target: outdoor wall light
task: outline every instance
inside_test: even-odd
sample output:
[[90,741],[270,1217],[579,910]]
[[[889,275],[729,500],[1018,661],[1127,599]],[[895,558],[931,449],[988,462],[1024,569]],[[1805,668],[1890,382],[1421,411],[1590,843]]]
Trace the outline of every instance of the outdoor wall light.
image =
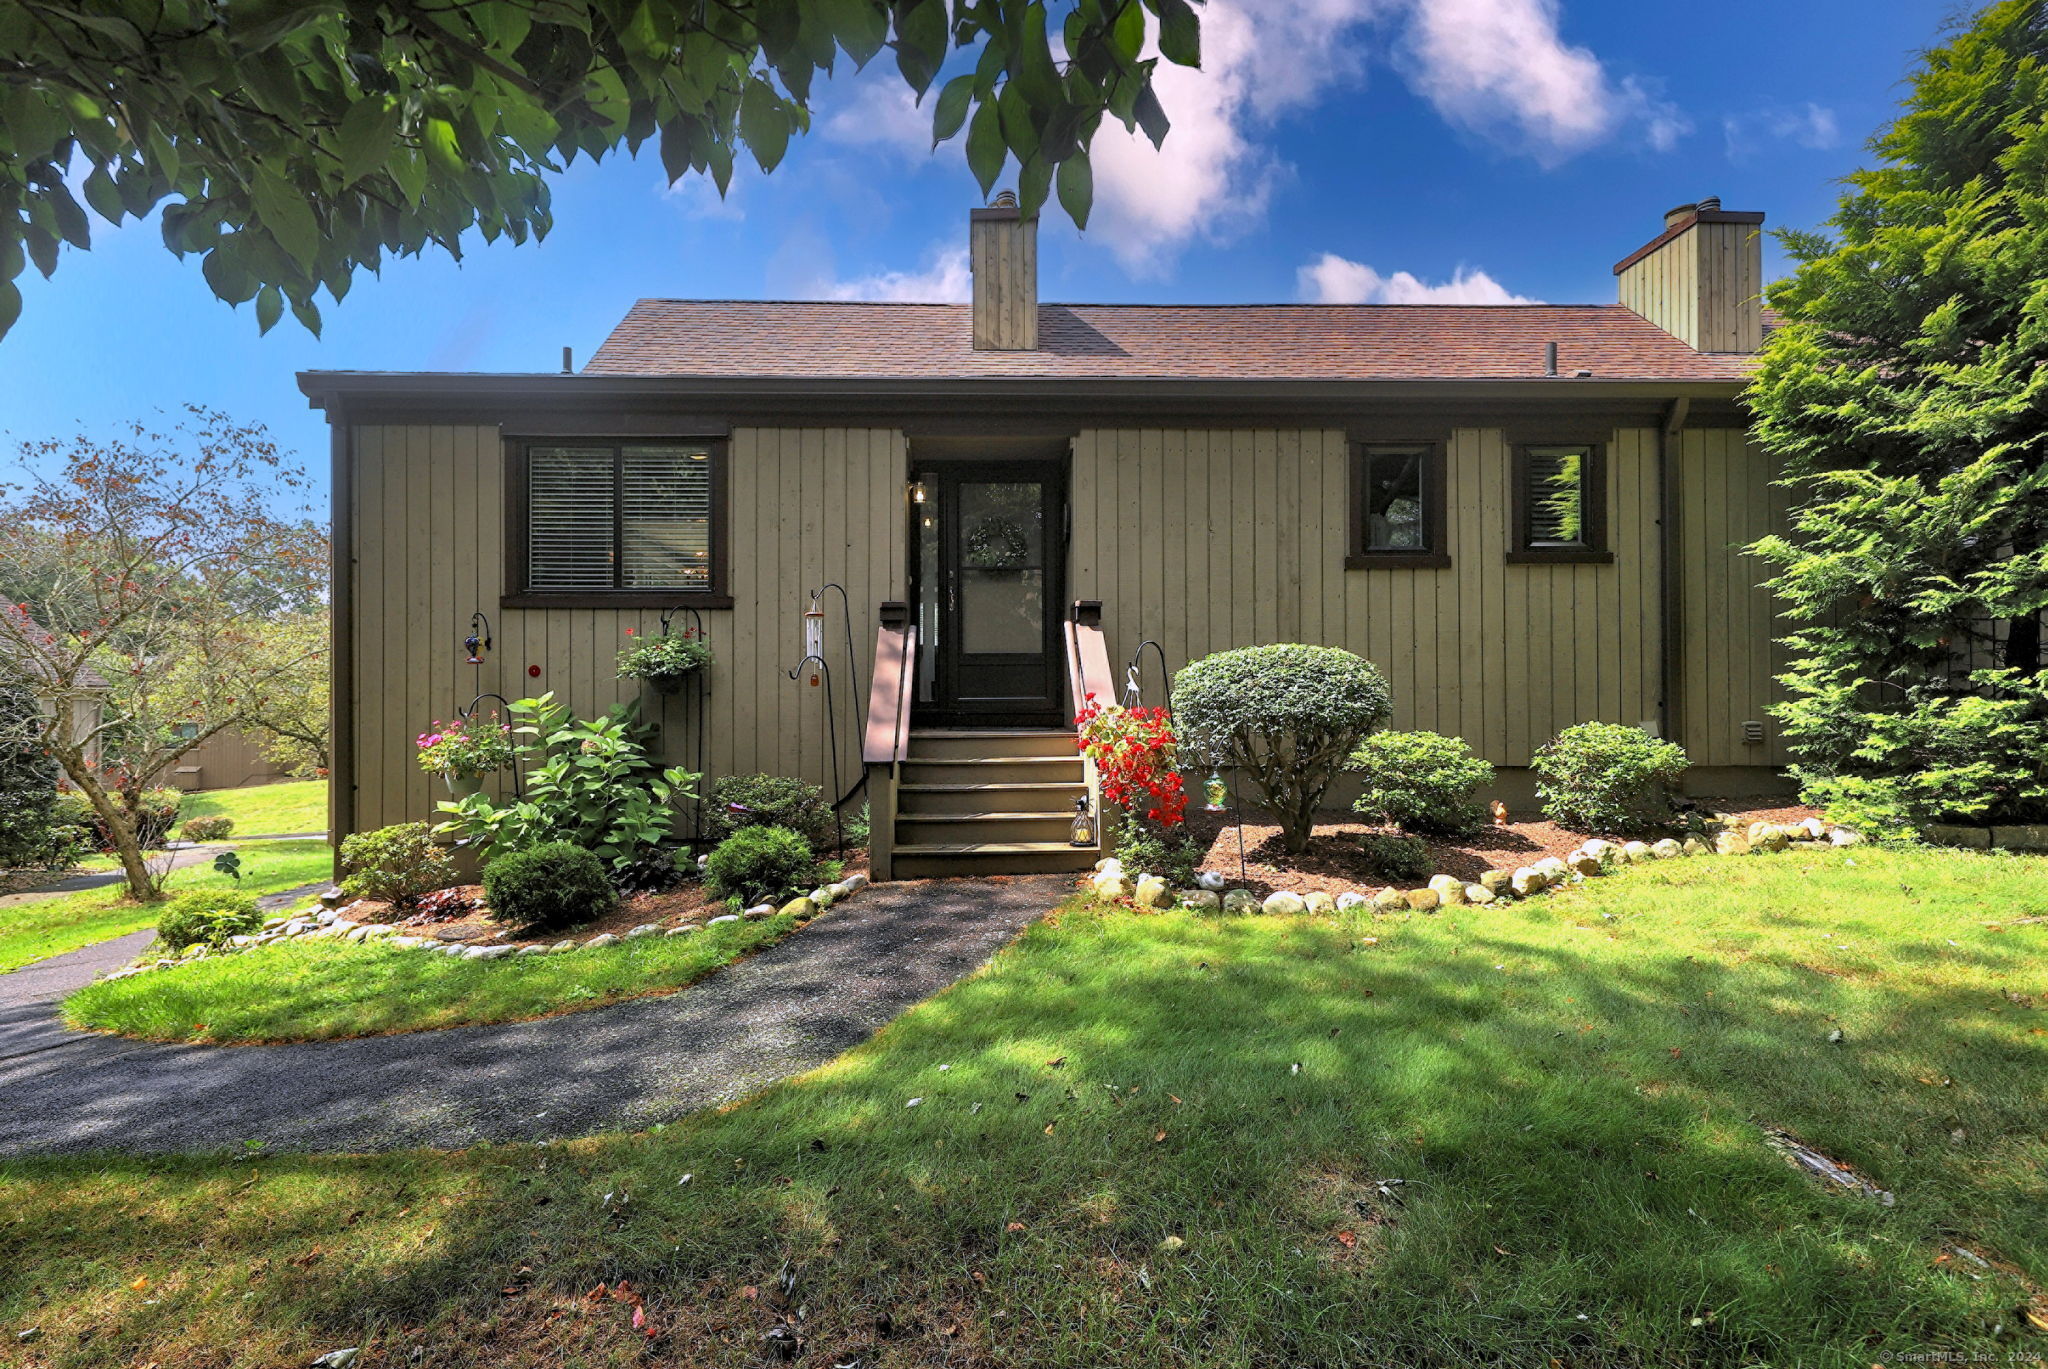
[[928,501],[928,490],[926,485],[922,480],[911,482],[909,489],[910,499],[914,504],[923,505]]

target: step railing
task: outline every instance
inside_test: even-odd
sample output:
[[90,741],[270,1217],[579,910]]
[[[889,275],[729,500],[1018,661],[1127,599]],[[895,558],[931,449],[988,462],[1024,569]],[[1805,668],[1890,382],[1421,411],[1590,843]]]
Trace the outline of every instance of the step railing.
[[898,803],[899,764],[907,756],[910,739],[910,716],[916,681],[917,631],[907,602],[885,601],[879,605],[874,669],[868,701],[862,752],[870,798],[869,876],[878,882],[890,880]]
[[[1072,715],[1078,715],[1091,694],[1104,708],[1117,702],[1116,684],[1111,671],[1102,625],[1103,607],[1100,600],[1074,600],[1063,630]],[[1083,753],[1084,773],[1090,808],[1095,817],[1099,847],[1104,850],[1112,849],[1113,835],[1109,829],[1110,815],[1104,809],[1095,762]]]

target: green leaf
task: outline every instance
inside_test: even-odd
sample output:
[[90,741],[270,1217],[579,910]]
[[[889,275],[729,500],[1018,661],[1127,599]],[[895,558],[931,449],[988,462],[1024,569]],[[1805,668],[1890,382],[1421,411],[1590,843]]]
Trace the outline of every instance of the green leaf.
[[120,192],[105,165],[97,165],[88,175],[83,186],[83,190],[87,203],[104,218],[112,223],[118,224],[124,216],[125,209]]
[[877,53],[887,40],[889,25],[887,8],[876,0],[827,0],[826,6],[834,35],[839,43],[859,66],[863,66]]
[[899,71],[921,96],[936,76],[946,54],[948,15],[947,0],[908,0],[898,5],[895,21]]
[[1012,82],[1032,105],[1042,111],[1060,102],[1062,94],[1060,77],[1050,52],[1047,16],[1044,5],[1035,1],[1026,8],[1021,21],[1019,60]]
[[78,249],[87,250],[90,246],[89,224],[84,212],[60,181],[53,179],[41,187],[42,200],[48,204],[54,216],[56,228],[65,240]]
[[267,334],[281,318],[283,307],[283,297],[276,285],[265,285],[258,292],[255,299],[255,309],[260,334]]
[[785,155],[790,133],[789,117],[780,98],[764,80],[750,80],[742,96],[740,111],[740,134],[751,150],[764,173],[771,172]]
[[965,122],[976,77],[971,74],[964,74],[950,80],[942,89],[935,106],[933,121],[933,147],[957,134]]
[[322,328],[322,320],[319,310],[310,300],[302,301],[294,300],[291,304],[292,312],[301,325],[317,339],[321,334]]
[[1035,216],[1047,199],[1055,166],[1041,155],[1032,157],[1020,167],[1018,190],[1020,210],[1027,217]]
[[1127,64],[1136,63],[1142,49],[1146,28],[1143,6],[1133,1],[1122,6],[1109,35],[1115,50]]
[[1092,170],[1087,151],[1081,150],[1060,163],[1057,169],[1056,184],[1060,204],[1079,228],[1086,228],[1092,205]]
[[451,175],[459,175],[467,169],[459,145],[453,124],[447,119],[432,117],[424,121],[421,132],[421,145],[428,159],[436,169]]
[[1182,66],[1199,68],[1201,64],[1199,20],[1188,0],[1158,0],[1157,8],[1160,21],[1159,49],[1162,55],[1169,61]]
[[353,185],[378,168],[387,160],[399,132],[403,111],[397,101],[378,97],[367,97],[352,104],[342,120],[336,134],[336,147],[340,160],[340,184],[345,188]]
[[321,237],[317,221],[306,199],[279,175],[263,170],[256,177],[252,189],[252,199],[261,223],[281,248],[303,269],[310,269],[319,254]]
[[1162,145],[1171,124],[1149,81],[1138,91],[1133,111],[1138,124],[1156,148]]
[[11,280],[0,280],[0,338],[5,336],[19,316],[22,303],[20,292]]
[[1008,154],[996,101],[986,101],[979,105],[970,123],[966,150],[969,167],[979,183],[984,197],[991,193]]
[[1022,92],[1019,81],[1013,80],[1006,83],[997,101],[1005,141],[1021,163],[1039,152],[1039,132],[1033,120],[1031,105]]

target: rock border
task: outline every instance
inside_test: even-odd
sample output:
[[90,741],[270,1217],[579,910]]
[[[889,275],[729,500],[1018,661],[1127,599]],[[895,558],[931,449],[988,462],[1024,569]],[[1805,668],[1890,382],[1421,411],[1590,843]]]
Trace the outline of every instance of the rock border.
[[231,937],[227,948],[214,949],[199,943],[181,954],[123,968],[101,977],[101,983],[214,959],[290,939],[333,940],[355,945],[370,942],[468,960],[485,961],[595,949],[658,935],[672,937],[700,932],[707,926],[792,914],[805,922],[870,885],[868,874],[857,872],[779,905],[766,903],[692,923],[665,928],[657,923],[642,924],[622,933],[601,933],[582,940],[567,938],[550,945],[467,945],[403,933],[396,924],[355,922],[346,915],[361,903],[344,903],[338,888],[319,895],[320,908],[271,916],[258,933]]
[[1594,837],[1564,857],[1549,857],[1512,870],[1487,870],[1472,884],[1440,873],[1417,888],[1386,887],[1373,894],[1351,889],[1340,894],[1278,890],[1261,899],[1245,888],[1226,889],[1227,878],[1215,870],[1199,872],[1194,889],[1175,889],[1162,876],[1141,872],[1132,877],[1114,855],[1098,862],[1087,886],[1095,899],[1107,902],[1128,901],[1141,908],[1288,915],[1328,913],[1366,907],[1378,912],[1433,911],[1446,907],[1489,904],[1525,898],[1606,874],[1622,865],[1705,855],[1771,854],[1793,849],[1816,850],[1859,845],[1865,840],[1859,832],[1810,818],[1794,825],[1756,821],[1742,828],[1726,817],[1711,845],[1700,836],[1619,842]]

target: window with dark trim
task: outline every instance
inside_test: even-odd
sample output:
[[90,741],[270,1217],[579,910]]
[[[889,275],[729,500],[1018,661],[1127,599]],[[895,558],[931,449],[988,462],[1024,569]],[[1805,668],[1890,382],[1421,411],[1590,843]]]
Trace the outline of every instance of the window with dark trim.
[[1439,441],[1354,442],[1351,454],[1351,536],[1346,568],[1442,568],[1451,564],[1445,539],[1443,448]]
[[731,606],[724,584],[723,443],[709,440],[645,440],[618,442],[560,439],[513,444],[508,463],[508,606]]
[[1528,443],[1515,447],[1513,474],[1513,524],[1508,560],[1520,563],[1603,563],[1613,560],[1606,543],[1604,450],[1600,443]]

